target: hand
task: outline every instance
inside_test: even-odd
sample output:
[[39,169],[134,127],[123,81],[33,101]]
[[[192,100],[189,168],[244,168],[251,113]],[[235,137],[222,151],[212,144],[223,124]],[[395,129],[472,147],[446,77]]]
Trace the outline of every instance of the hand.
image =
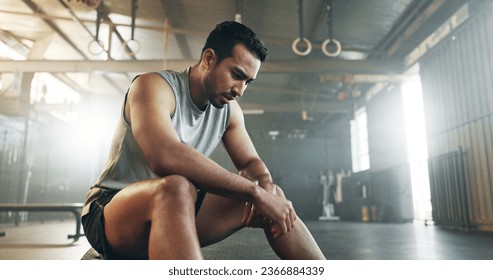
[[[296,219],[296,214],[290,201],[281,196],[262,190],[259,196],[253,203],[247,202],[245,206],[245,209],[242,221],[242,225],[253,227],[261,227],[266,228],[270,227],[273,237],[276,238],[283,235],[291,230],[294,226]],[[277,188],[273,188],[275,193]]]
[[247,202],[246,201],[242,220],[242,224],[246,227],[255,228],[264,228],[268,226],[271,226],[272,222],[259,213],[251,202]]
[[[258,212],[254,206],[251,202],[247,202],[246,201],[242,220],[242,224],[246,227],[255,228],[265,228],[272,225],[272,221],[268,220]],[[254,183],[258,185],[259,181],[254,178],[247,170],[241,170],[239,175],[246,178]],[[276,195],[276,189],[278,186],[271,183],[269,184],[263,184],[262,188]]]

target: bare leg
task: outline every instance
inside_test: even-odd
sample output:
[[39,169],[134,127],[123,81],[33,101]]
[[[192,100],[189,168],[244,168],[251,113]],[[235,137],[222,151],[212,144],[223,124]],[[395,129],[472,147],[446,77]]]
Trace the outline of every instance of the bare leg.
[[[222,240],[242,228],[241,222],[244,209],[244,202],[239,201],[211,194],[207,194],[197,217],[197,229],[201,245],[206,246]],[[269,243],[278,256],[282,259],[325,259],[325,258],[312,236],[303,223],[298,217],[295,227],[288,233],[278,238],[273,239],[269,228],[264,229]],[[283,197],[282,190],[277,193]]]
[[277,255],[282,259],[315,260],[313,259],[325,260],[325,257],[321,251],[310,233],[303,222],[298,218],[292,230],[283,236],[274,239],[270,229],[264,229],[264,232],[271,246]]
[[203,259],[195,226],[195,210],[194,206],[197,195],[195,187],[186,179],[180,176],[169,176],[164,178],[139,182],[120,191],[105,208],[104,213],[106,238],[114,253],[131,258],[143,257],[147,256],[151,259]]
[[[272,248],[281,259],[312,259],[325,260],[325,257],[319,248],[313,237],[301,219],[297,218],[295,225],[291,231],[281,237],[273,238],[270,228],[264,228],[264,232]],[[278,187],[276,192],[279,196],[284,197],[283,191]]]
[[197,230],[201,246],[204,247],[213,244],[222,240],[244,227],[241,224],[243,210],[241,201],[236,200],[208,193],[207,192],[201,207],[196,219]]

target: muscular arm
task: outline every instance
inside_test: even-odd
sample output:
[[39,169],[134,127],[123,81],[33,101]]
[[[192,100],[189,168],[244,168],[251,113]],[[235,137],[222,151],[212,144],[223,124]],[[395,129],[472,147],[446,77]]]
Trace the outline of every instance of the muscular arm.
[[244,123],[244,118],[240,107],[237,102],[231,102],[231,119],[230,124],[223,138],[223,142],[235,166],[239,171],[240,175],[252,181],[267,190],[271,190],[273,183],[271,175],[264,163],[260,158],[246,130]]
[[154,74],[145,74],[136,79],[130,88],[125,111],[126,118],[131,123],[132,131],[152,170],[159,176],[165,176],[173,174],[181,175],[196,183],[207,191],[240,199],[251,200],[255,197],[256,188],[251,182],[226,170],[199,152],[181,142],[172,124],[171,115],[174,110],[175,104],[174,96],[170,87],[165,80]]
[[[231,103],[231,119],[229,127],[223,137],[223,142],[227,151],[236,167],[239,171],[239,174],[253,182],[263,189],[272,194],[277,195],[279,200],[287,201],[275,192],[279,190],[277,185],[275,185],[268,169],[264,163],[260,158],[247,132],[245,127],[243,114],[240,107],[235,101]],[[245,206],[245,210],[243,218],[243,224],[252,227],[264,227],[265,219],[265,215],[261,216],[256,215],[258,210],[262,214],[262,205],[248,202]],[[271,229],[274,235],[278,235],[280,229],[278,224]],[[293,221],[297,218],[293,209]]]
[[[145,74],[136,79],[130,88],[125,109],[126,120],[131,123],[132,131],[152,170],[159,176],[165,176],[175,174],[184,176],[206,191],[220,195],[251,202],[258,206],[259,210],[263,215],[280,224],[282,233],[286,233],[292,227],[294,211],[289,201],[282,201],[273,195],[258,187],[251,181],[225,169],[199,152],[181,142],[172,124],[170,115],[174,112],[175,100],[171,88],[162,78],[154,74]],[[233,159],[238,166],[247,167],[255,161],[255,150],[250,148],[251,142],[245,147],[242,142],[232,145],[231,141],[235,139],[240,140],[237,128],[236,121],[232,120],[232,126],[227,130],[226,143],[230,150],[234,145],[238,149]],[[256,174],[257,169],[246,168]]]

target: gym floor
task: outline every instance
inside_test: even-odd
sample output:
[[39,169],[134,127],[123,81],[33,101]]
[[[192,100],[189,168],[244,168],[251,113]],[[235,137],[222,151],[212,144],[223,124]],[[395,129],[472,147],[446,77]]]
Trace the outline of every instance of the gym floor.
[[[332,222],[309,221],[305,223],[328,259],[337,260],[493,260],[493,233],[466,232],[419,224],[408,223],[398,224],[344,222],[340,221]],[[62,221],[38,222],[23,223],[18,226],[11,224],[0,224],[0,232],[5,232],[5,236],[0,237],[0,260],[79,260],[90,247],[84,236],[75,243],[66,236],[74,233],[75,227],[73,220]],[[223,241],[203,249],[205,259],[217,260],[274,260],[278,259],[269,246],[261,230],[249,229],[244,229]]]

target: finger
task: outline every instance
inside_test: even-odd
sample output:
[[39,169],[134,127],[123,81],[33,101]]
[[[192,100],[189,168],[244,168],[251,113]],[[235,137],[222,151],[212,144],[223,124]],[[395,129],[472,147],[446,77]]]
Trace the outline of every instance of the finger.
[[249,218],[248,227],[256,227],[258,218],[258,211],[256,211],[255,207],[252,207],[251,212]]
[[294,222],[293,211],[291,210],[289,210],[289,212],[286,218],[287,230],[290,231],[294,226]]
[[246,210],[245,208],[242,220],[242,225],[246,226],[247,227],[258,228],[262,228],[264,227],[264,223],[265,217],[258,212],[255,207],[255,206],[250,203],[249,204],[245,204]]
[[293,223],[292,221],[293,226],[293,228],[297,219],[297,216],[295,211],[293,209],[291,215],[292,213],[292,219]]
[[283,235],[288,232],[288,228],[286,224],[287,223],[280,223],[282,224],[277,224],[279,229],[278,237]]
[[246,202],[245,204],[242,220],[241,224],[242,223],[244,225],[248,224],[247,223],[248,217],[249,219],[250,214],[252,207],[251,209],[251,204],[250,202]]
[[256,211],[257,212],[253,204],[250,203],[251,206],[248,208],[250,208],[248,217],[246,223],[247,226],[250,226],[255,216]]
[[280,229],[279,231],[279,226],[277,224],[273,224],[271,228],[271,233],[273,237],[274,238],[278,238],[281,234]]
[[292,226],[292,223],[293,225],[291,218],[292,220],[292,217],[290,213],[287,214],[289,215],[287,215],[285,220],[286,226],[286,232],[289,232],[291,230]]

